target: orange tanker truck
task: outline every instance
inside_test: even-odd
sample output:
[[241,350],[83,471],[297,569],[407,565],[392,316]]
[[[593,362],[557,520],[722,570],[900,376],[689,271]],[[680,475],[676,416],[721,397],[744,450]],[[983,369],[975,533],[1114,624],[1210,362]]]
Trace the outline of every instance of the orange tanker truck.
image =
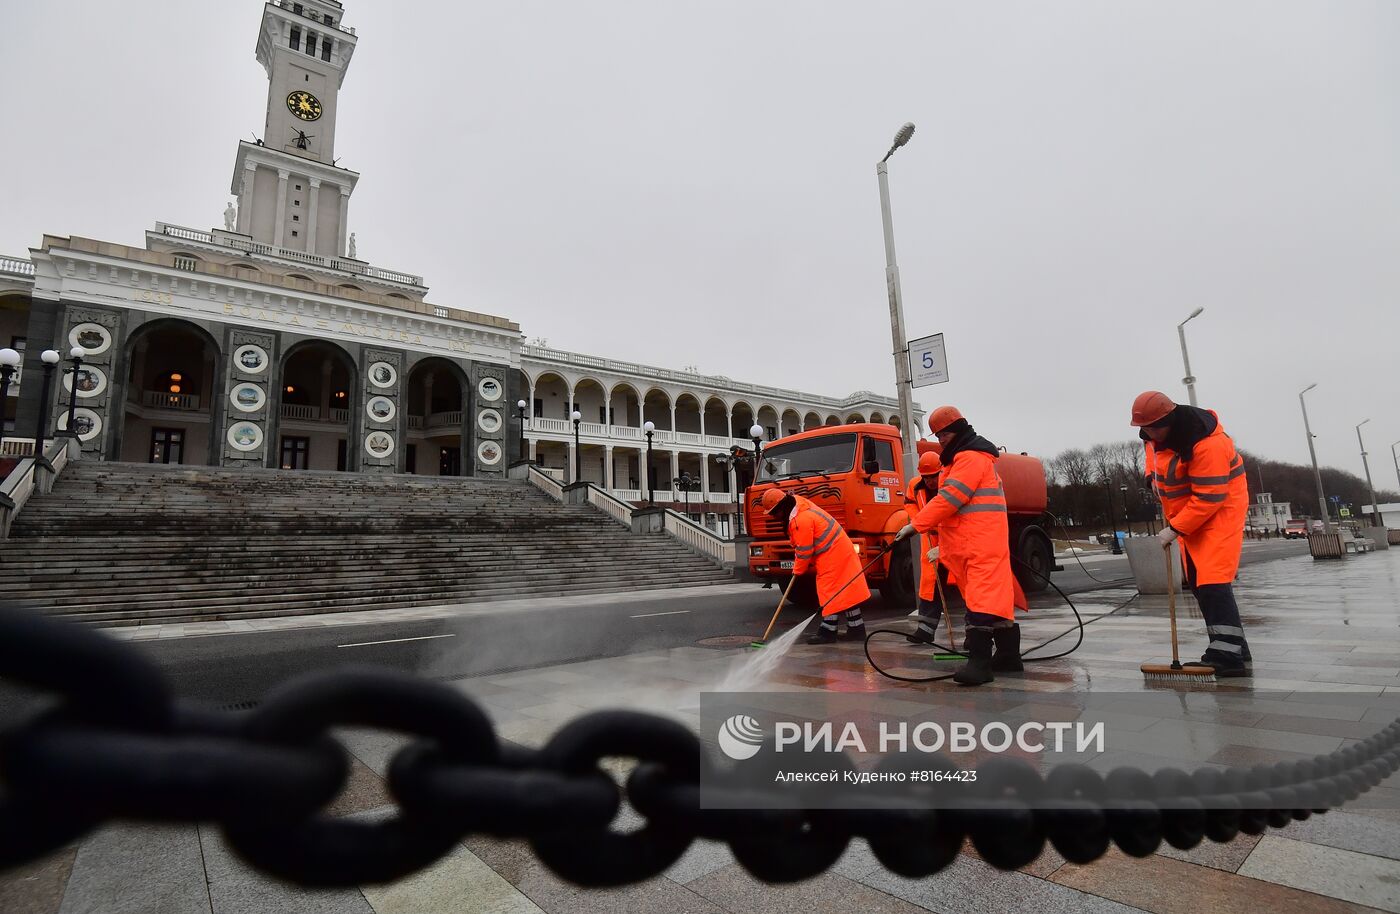
[[[819,428],[779,439],[764,447],[754,483],[745,491],[745,518],[750,536],[748,567],[754,577],[786,583],[793,565],[793,550],[783,525],[757,507],[763,492],[774,486],[809,499],[841,523],[865,564],[887,545],[909,520],[905,502],[907,480],[902,477],[900,460],[902,442],[899,430],[892,425],[867,423]],[[1011,554],[1018,578],[1026,592],[1042,591],[1054,566],[1051,540],[1041,525],[1048,500],[1044,469],[1039,459],[1023,454],[1002,453],[996,463],[1008,504]],[[868,583],[879,587],[888,604],[912,607],[916,593],[912,543],[905,540],[865,571]],[[799,604],[814,605],[814,589],[800,578],[792,593]],[[935,442],[918,441],[919,453],[939,449]]]

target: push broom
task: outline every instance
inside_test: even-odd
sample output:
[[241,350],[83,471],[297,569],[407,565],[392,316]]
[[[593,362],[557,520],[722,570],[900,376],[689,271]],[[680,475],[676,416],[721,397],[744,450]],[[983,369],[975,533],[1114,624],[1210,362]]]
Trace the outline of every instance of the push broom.
[[1203,666],[1185,667],[1180,663],[1176,616],[1176,587],[1170,546],[1163,548],[1167,570],[1168,604],[1171,628],[1172,654],[1172,662],[1167,664],[1143,663],[1140,668],[1146,680],[1173,682],[1183,681],[1215,682],[1215,673],[1212,668]]
[[782,596],[769,624],[761,639],[749,643],[749,648],[762,648],[767,644],[767,640],[776,622],[797,577],[792,575],[787,586],[784,590]]

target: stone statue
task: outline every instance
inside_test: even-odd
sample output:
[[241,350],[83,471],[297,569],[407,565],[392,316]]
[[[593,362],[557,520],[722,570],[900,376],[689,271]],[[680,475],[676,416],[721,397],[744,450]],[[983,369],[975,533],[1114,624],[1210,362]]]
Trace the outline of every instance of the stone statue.
[[237,211],[234,202],[230,201],[224,212],[224,217],[225,231],[235,232],[237,216]]
[[351,259],[357,259],[356,242],[356,234],[351,231],[348,241],[348,257]]

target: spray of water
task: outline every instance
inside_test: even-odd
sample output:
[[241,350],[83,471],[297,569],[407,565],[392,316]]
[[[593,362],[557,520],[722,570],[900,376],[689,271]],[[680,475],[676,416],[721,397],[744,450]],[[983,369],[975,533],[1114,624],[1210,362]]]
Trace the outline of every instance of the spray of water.
[[783,658],[815,617],[815,612],[779,638],[743,657],[737,659],[714,690],[721,692],[735,692],[750,691],[765,681],[770,674],[777,669]]

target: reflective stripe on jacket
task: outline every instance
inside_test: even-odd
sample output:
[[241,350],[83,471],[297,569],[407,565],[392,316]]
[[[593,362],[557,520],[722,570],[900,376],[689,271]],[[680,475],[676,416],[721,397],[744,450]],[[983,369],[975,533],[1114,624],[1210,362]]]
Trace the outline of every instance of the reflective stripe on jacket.
[[871,593],[862,570],[862,564],[849,537],[833,517],[803,496],[794,496],[795,505],[788,519],[789,533],[794,550],[793,576],[799,576],[815,568],[818,601],[823,605],[822,616],[829,616],[853,607],[870,598]]
[[1189,462],[1160,443],[1152,448],[1149,470],[1167,522],[1180,533],[1184,560],[1187,553],[1197,568],[1197,584],[1231,583],[1237,574],[1248,507],[1247,484],[1243,462],[1216,415],[1217,424],[1213,432],[1195,444]]

